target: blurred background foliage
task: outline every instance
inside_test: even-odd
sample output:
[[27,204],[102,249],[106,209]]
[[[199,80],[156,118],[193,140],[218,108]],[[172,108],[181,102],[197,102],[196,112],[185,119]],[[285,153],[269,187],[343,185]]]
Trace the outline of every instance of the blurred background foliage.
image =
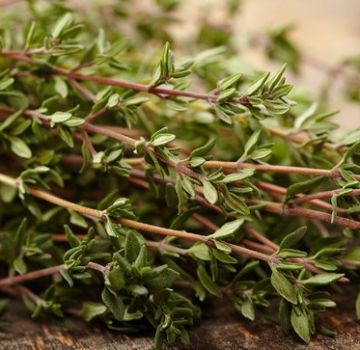
[[[231,70],[237,71],[249,69],[249,61],[253,66],[272,71],[277,70],[280,61],[287,62],[294,74],[289,74],[291,83],[304,89],[303,93],[310,91],[315,99],[321,98],[329,108],[341,111],[333,119],[346,131],[360,126],[359,108],[360,94],[360,74],[359,25],[360,3],[356,0],[339,1],[335,0],[302,1],[292,0],[285,1],[277,0],[146,0],[89,0],[43,1],[29,1],[35,9],[45,8],[55,3],[59,4],[59,12],[61,6],[67,6],[83,14],[93,26],[95,34],[101,22],[107,32],[114,32],[114,37],[120,33],[129,40],[129,44],[143,47],[145,58],[154,59],[162,43],[169,39],[176,52],[191,56],[206,48],[225,45],[228,55],[231,51],[235,57],[226,64],[235,66]],[[8,23],[15,17],[24,18],[26,0],[0,0],[1,12],[1,27],[6,28]],[[271,43],[275,43],[275,47],[269,48],[269,38]]]
[[[173,48],[179,53],[191,55],[209,47],[224,46],[234,54],[234,72],[240,64],[242,69],[247,69],[250,61],[254,67],[275,71],[280,63],[269,60],[269,56],[287,62],[297,75],[288,73],[291,83],[315,94],[314,99],[321,97],[327,102],[329,109],[341,111],[333,118],[339,123],[342,130],[349,130],[360,126],[359,107],[360,95],[359,82],[360,78],[356,72],[360,72],[360,27],[358,19],[360,14],[360,3],[356,0],[339,1],[335,0],[299,1],[263,0],[131,0],[71,0],[63,2],[58,2],[83,12],[94,25],[94,31],[98,26],[98,21],[92,21],[94,14],[107,26],[106,30],[120,31],[131,40],[131,44],[147,45],[143,52],[149,57],[160,48],[162,41],[171,40]],[[14,6],[24,6],[24,1],[14,0],[0,0],[0,5],[4,4],[1,17],[6,18],[8,12],[15,16]],[[270,36],[280,46],[287,46],[287,50],[266,50],[264,40]],[[345,64],[348,68],[343,73],[336,68]],[[53,1],[36,1],[37,4],[55,2]]]

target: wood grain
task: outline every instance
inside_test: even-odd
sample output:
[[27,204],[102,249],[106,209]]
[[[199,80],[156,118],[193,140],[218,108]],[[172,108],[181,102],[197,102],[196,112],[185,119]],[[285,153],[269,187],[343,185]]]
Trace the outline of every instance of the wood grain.
[[[260,317],[253,324],[241,318],[235,313],[230,305],[222,304],[204,311],[209,315],[190,331],[191,337],[191,346],[187,349],[210,350],[237,350],[247,349],[256,350],[260,349],[279,350],[328,350],[360,350],[360,325],[356,320],[354,311],[355,287],[336,298],[339,306],[323,315],[319,323],[337,330],[338,334],[335,339],[318,334],[308,346],[290,336],[284,336],[276,323]],[[21,350],[25,349],[44,350],[50,349],[57,350],[72,350],[85,349],[108,350],[143,350],[154,349],[151,333],[129,336],[109,331],[98,325],[89,325],[73,318],[62,323],[57,323],[53,321],[34,321],[24,309],[21,303],[13,300],[3,319],[9,322],[9,325],[0,331],[0,350]],[[167,348],[167,350],[186,349],[180,345],[176,344]],[[274,304],[274,315],[276,315],[276,308]]]

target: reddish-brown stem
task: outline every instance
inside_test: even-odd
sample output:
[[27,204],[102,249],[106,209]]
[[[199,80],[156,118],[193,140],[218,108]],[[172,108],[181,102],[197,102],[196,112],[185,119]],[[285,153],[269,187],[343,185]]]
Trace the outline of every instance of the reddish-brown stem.
[[100,116],[107,112],[107,109],[105,108],[103,108],[93,113],[88,115],[85,119],[86,122],[90,123]]
[[[50,267],[39,270],[33,271],[20,275],[0,279],[0,287],[9,286],[24,283],[32,280],[37,279],[48,276],[53,275],[59,272],[64,265],[58,265]],[[90,269],[98,271],[104,275],[106,268],[98,263],[90,262],[86,265]]]
[[[279,245],[269,240],[260,233],[246,224],[245,229],[248,234],[260,241],[264,243],[263,245],[252,241],[246,240],[242,241],[244,245],[262,252],[268,254],[274,254],[280,249]],[[314,273],[319,274],[324,273],[324,271],[314,266],[312,262],[308,261],[307,258],[289,258],[290,261],[303,265],[305,269]],[[339,281],[343,283],[349,282],[348,278],[342,277]]]
[[254,249],[262,252],[266,254],[270,254],[270,255],[274,254],[274,250],[270,247],[266,245],[258,243],[253,241],[247,240],[243,240],[242,243],[246,246],[252,249]]
[[[287,216],[291,216],[300,217],[318,220],[323,221],[328,223],[332,223],[332,219],[330,214],[310,209],[305,208],[293,207],[289,207],[280,203],[272,202],[268,202],[253,200],[252,202],[265,205],[262,208],[267,211],[270,212]],[[350,219],[337,216],[334,220],[334,224],[345,227],[348,227],[355,230],[360,230],[360,222],[356,221]]]
[[[311,175],[319,176],[334,177],[339,175],[337,170],[310,168],[292,166],[271,165],[267,164],[256,164],[237,162],[215,161],[208,161],[204,163],[204,167],[209,168],[221,168],[226,169],[237,170],[245,168],[253,168],[258,171],[262,172],[266,172],[288,174]],[[360,180],[360,175],[354,175],[354,178]]]
[[[164,87],[156,87],[138,83],[131,82],[94,75],[85,75],[73,70],[69,70],[53,65],[52,70],[53,73],[65,76],[73,80],[88,81],[100,84],[102,85],[118,87],[141,92],[145,92],[161,96],[187,97],[192,99],[205,100],[213,103],[217,101],[219,95],[208,93],[204,93],[172,89]],[[31,53],[29,52],[6,50],[2,50],[0,54],[4,56],[31,64],[35,63],[31,58]],[[233,103],[245,105],[249,104],[247,97],[239,97],[232,100]]]
[[210,220],[203,216],[199,214],[195,213],[192,216],[192,218],[198,222],[210,231],[213,232],[214,232],[220,228]]
[[64,265],[57,265],[55,266],[54,266],[26,273],[22,275],[19,275],[0,279],[0,287],[7,286],[24,283],[29,281],[47,276],[53,275],[59,272],[60,268]]
[[[272,134],[276,136],[278,136],[288,141],[292,142],[296,144],[304,144],[310,141],[311,139],[307,133],[303,131],[299,132],[289,132],[279,129],[270,127],[266,127],[267,130]],[[325,149],[335,151],[342,153],[346,152],[347,148],[348,147],[341,146],[343,147],[338,147],[335,145],[331,143],[327,142],[322,142],[322,145]],[[319,143],[321,142],[320,140]]]
[[85,130],[82,130],[82,136],[88,150],[92,157],[97,153],[89,137],[89,136]]
[[340,259],[342,260],[340,261],[346,265],[347,265],[355,267],[360,267],[360,261],[358,260],[344,259]]
[[[311,175],[333,177],[338,176],[338,172],[335,170],[299,167],[295,166],[284,166],[278,165],[258,164],[238,162],[218,161],[207,161],[203,163],[203,167],[210,169],[213,168],[222,168],[229,171],[231,170],[236,172],[241,169],[248,168],[252,168],[260,172],[264,172],[288,174]],[[125,134],[118,131],[115,131],[107,127],[103,126],[94,125],[86,121],[82,124],[82,128],[87,131],[100,134],[119,141],[135,149],[135,147],[137,140],[125,135]],[[204,178],[201,174],[194,172],[183,163],[165,159],[161,159],[162,161],[175,168],[180,172],[186,175],[199,179]],[[40,118],[48,124],[48,117],[36,111],[25,111],[23,114]],[[5,107],[1,107],[1,111],[11,113],[15,111],[11,108]],[[354,178],[360,180],[360,175],[353,175]],[[154,153],[157,157],[162,158],[157,152],[153,150]]]
[[[282,197],[286,194],[287,189],[281,186],[276,185],[261,181],[257,182],[257,186],[266,192],[278,194]],[[313,199],[308,202],[313,205],[331,212],[333,207],[328,203],[317,199]],[[67,162],[76,165],[81,165],[82,161],[81,157],[65,155],[61,158]],[[197,200],[211,209],[214,209],[214,206],[209,204],[206,200],[202,199],[202,192],[200,187],[195,186],[195,190],[197,194]],[[143,165],[144,161],[143,158],[127,158],[129,159],[124,159],[128,164],[133,165]],[[168,183],[174,183],[173,179],[163,179],[156,175],[153,175],[153,179],[157,182],[165,184]],[[146,176],[144,172],[136,169],[132,169],[132,175],[146,180]],[[346,209],[338,208],[338,214],[345,214],[347,213]],[[216,207],[215,211],[221,214],[222,212],[220,208]],[[300,193],[299,196],[303,196]]]
[[[281,186],[261,181],[257,183],[258,187],[267,192],[278,194],[282,196],[286,196],[287,189]],[[323,209],[327,211],[332,212],[333,208],[332,208],[331,204],[328,203],[315,198],[316,199],[311,199],[307,202],[312,205]],[[346,214],[346,209],[340,208],[338,208],[338,214]],[[305,195],[300,194],[296,197],[301,198]]]
[[[108,78],[94,75],[85,75],[77,72],[82,66],[76,69],[67,70],[63,68],[54,66],[52,69],[53,73],[65,76],[70,80],[75,82],[76,80],[89,81],[109,86],[120,87],[141,92],[151,93],[157,96],[176,96],[186,97],[194,99],[205,100],[210,103],[216,103],[218,96],[216,93],[203,93],[180,90],[164,88],[165,87],[152,87],[147,85]],[[22,51],[3,50],[0,53],[4,56],[31,64],[35,62],[30,58],[33,53],[43,53],[43,49],[39,52],[35,51],[26,52]],[[301,138],[274,128],[268,128],[269,131],[275,135],[288,139],[296,143],[303,143],[309,140],[309,138]],[[233,103],[245,105],[250,105],[247,96],[232,99]],[[329,149],[335,149],[335,147],[328,143],[324,143],[324,146]]]
[[[218,96],[216,93],[203,93],[165,88],[166,87],[154,87],[142,84],[120,80],[94,75],[85,75],[77,72],[80,69],[87,64],[68,70],[61,67],[53,66],[51,71],[55,74],[66,76],[71,81],[76,82],[77,80],[88,81],[109,86],[121,87],[127,89],[143,92],[151,93],[157,96],[176,96],[186,97],[194,99],[205,100],[211,103],[216,103]],[[31,57],[34,54],[44,53],[44,48],[27,51],[22,51],[6,50],[0,51],[1,55],[11,58],[15,60],[22,61],[31,64],[35,63]],[[277,129],[269,127],[268,130],[273,134],[299,144],[307,142],[311,139],[307,135],[303,136],[299,134],[290,133]],[[250,105],[247,96],[232,99],[233,103],[245,105]],[[341,152],[347,151],[345,147],[337,148],[333,145],[327,142],[323,143],[324,148],[331,150],[337,150]],[[82,93],[87,98],[91,98],[91,95]],[[77,90],[81,89],[80,83]]]
[[[195,242],[202,242],[206,244],[212,244],[208,237],[197,234],[184,231],[180,231],[167,228],[164,228],[148,224],[127,219],[118,219],[114,221],[121,224],[126,226],[131,227],[140,231],[145,232],[166,236],[174,236],[188,241]],[[261,253],[254,251],[248,249],[243,247],[228,243],[225,244],[231,248],[232,252],[268,262],[269,257]]]
[[[335,189],[337,190],[332,190],[314,193],[315,194],[304,195],[294,200],[293,203],[297,205],[312,201],[312,200],[317,199],[323,199],[330,198],[334,195],[341,193],[342,189]],[[356,196],[360,196],[360,189],[353,189],[352,191],[344,194],[344,196],[349,196],[351,197]]]
[[85,100],[90,101],[94,101],[95,97],[90,90],[86,88],[75,80],[71,78],[68,79],[70,85],[76,90],[83,96]]
[[[203,216],[196,213],[192,214],[192,218],[206,228],[211,231],[216,231],[219,227],[210,221],[210,220]],[[149,183],[140,179],[132,177],[131,176],[128,180],[138,186],[147,190],[150,190],[150,186]]]
[[278,245],[273,242],[267,238],[265,236],[249,226],[250,225],[245,225],[244,228],[245,232],[251,236],[252,237],[256,239],[272,249],[276,251],[279,248]]
[[[186,255],[188,250],[181,248],[162,242],[163,241],[153,241],[145,240],[145,245],[149,247],[157,250],[161,252],[168,251],[176,252],[177,253],[181,255]],[[51,237],[52,241],[57,242],[63,243],[68,242],[67,238],[65,234],[52,234]],[[86,234],[76,234],[77,238],[81,240],[85,239]],[[94,238],[99,239],[99,235]]]
[[[164,228],[128,219],[122,218],[114,220],[114,221],[120,224],[148,233],[166,236],[173,236],[185,240],[193,242],[201,242],[212,245],[213,243],[208,237],[193,233]],[[32,188],[28,188],[29,193],[37,197],[62,207],[74,210],[83,215],[90,216],[100,220],[104,220],[104,212],[94,209],[85,207],[62,199],[44,191]],[[230,248],[233,253],[238,254],[268,262],[271,257],[262,253],[241,246],[228,243],[224,243]],[[18,185],[16,180],[0,173],[0,181],[12,187],[17,187]],[[282,213],[280,203],[270,203],[265,204],[266,209],[272,212],[278,213]],[[0,281],[0,286],[2,285],[2,281],[11,281],[14,278],[22,277],[26,275],[9,277]],[[323,214],[318,212],[300,208],[289,208],[292,209],[298,209],[307,212],[311,211],[313,216],[314,213]],[[99,264],[101,268],[89,263],[89,267],[104,272]],[[298,213],[293,212],[291,215],[299,216]],[[310,267],[315,273],[315,268],[310,266]],[[354,222],[352,223],[357,223],[360,227],[360,223]],[[24,282],[20,278],[20,283]],[[6,286],[8,282],[3,282]],[[345,219],[348,221],[353,221],[351,220]],[[51,273],[47,272],[45,275]],[[302,216],[307,216],[303,214]]]
[[[267,238],[265,236],[249,226],[250,225],[244,225],[245,231],[252,237],[263,243],[264,245],[259,244],[248,240],[244,240],[243,243],[244,245],[267,254],[273,254],[279,249],[279,245],[278,245]],[[209,228],[210,231],[216,231],[218,228],[218,226],[214,224],[209,220],[197,214],[193,214],[193,216],[197,221],[201,223],[205,226]],[[315,273],[323,273],[324,271],[315,267],[312,263],[307,262],[303,259],[297,258],[293,258],[292,261],[297,262],[303,264],[306,269]],[[139,180],[143,182],[142,186],[148,187],[149,185],[145,181]],[[342,282],[347,281],[347,279],[343,277]],[[137,178],[133,180],[138,180]]]
[[136,144],[136,140],[118,132],[112,130],[105,127],[94,125],[90,123],[85,121],[82,125],[82,128],[87,131],[94,133],[102,134],[103,135],[119,141],[134,148]]
[[106,267],[100,264],[93,262],[90,261],[86,266],[91,269],[94,270],[101,272],[104,276],[105,275],[106,269]]
[[[212,240],[205,236],[189,232],[160,227],[124,218],[114,219],[116,223],[130,227],[140,231],[163,236],[173,236],[191,242],[202,242],[211,245],[213,244]],[[60,198],[52,194],[32,187],[28,187],[27,192],[34,196],[61,207],[73,210],[85,216],[89,216],[103,221],[105,217],[105,212],[99,210],[86,207]],[[254,258],[260,260],[268,262],[269,258],[268,256],[258,252],[247,249],[247,248],[228,243],[225,243],[232,251],[234,253]],[[0,174],[0,182],[4,183],[10,186],[17,188],[18,184],[16,180],[4,174]]]

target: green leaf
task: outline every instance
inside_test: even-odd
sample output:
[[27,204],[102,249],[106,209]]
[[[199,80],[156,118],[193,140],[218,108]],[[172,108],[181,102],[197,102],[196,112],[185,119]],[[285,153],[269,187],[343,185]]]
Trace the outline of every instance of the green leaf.
[[27,218],[23,218],[15,234],[15,239],[17,247],[18,250],[20,251],[25,242],[25,238],[27,223]]
[[0,184],[0,196],[1,200],[5,203],[9,203],[13,201],[16,196],[17,192],[17,188],[4,184]]
[[252,83],[248,88],[246,92],[246,95],[254,95],[263,87],[270,75],[270,73],[267,73],[261,76]]
[[62,266],[59,271],[61,275],[69,285],[71,287],[73,287],[74,283],[72,277],[71,277],[67,267],[66,266]]
[[303,340],[307,343],[311,342],[310,341],[310,330],[309,321],[307,315],[301,311],[299,307],[293,307],[291,313],[291,324],[297,335]]
[[114,268],[108,273],[107,278],[109,281],[111,289],[115,291],[116,292],[124,288],[126,284],[126,283],[123,271],[119,268]]
[[229,254],[231,251],[231,249],[228,244],[221,241],[215,239],[214,241],[213,241],[216,248],[217,249],[222,252],[226,252],[224,253]]
[[147,265],[147,250],[145,245],[142,245],[140,249],[140,251],[134,263],[134,266],[138,269],[140,269]]
[[232,250],[224,252],[223,250],[213,249],[212,252],[215,258],[219,261],[226,264],[234,264],[238,263],[238,260],[234,258],[230,255],[229,254],[231,251]]
[[27,33],[25,43],[25,47],[24,45],[25,50],[29,49],[32,43],[32,40],[34,36],[36,26],[36,22],[34,21],[32,21]]
[[242,77],[242,75],[241,73],[237,73],[225,78],[218,82],[217,86],[222,90],[226,90],[236,85]]
[[[113,315],[115,319],[119,321],[123,320],[125,311],[125,306],[121,297],[118,295],[110,291],[109,290],[108,288],[104,288],[101,294],[101,298],[103,302],[109,310]],[[100,315],[102,314],[101,312]]]
[[302,182],[298,182],[294,184],[289,186],[287,191],[286,198],[287,201],[295,197],[297,194],[307,192],[314,189],[324,181],[324,177],[320,176]]
[[360,245],[349,250],[343,257],[344,259],[355,260],[360,261]]
[[106,105],[106,107],[110,109],[115,107],[121,102],[121,98],[119,94],[116,93],[109,96],[108,101]]
[[18,256],[14,261],[13,263],[13,267],[17,273],[18,272],[19,274],[23,274],[27,272],[27,267],[25,262],[22,256]]
[[251,320],[252,322],[255,318],[255,309],[253,303],[250,298],[246,298],[242,304],[240,309],[243,316]]
[[151,86],[156,86],[161,84],[165,82],[172,77],[173,74],[175,69],[174,64],[174,57],[173,53],[170,48],[170,43],[166,42],[163,48],[160,60],[159,66],[155,74],[155,76],[151,84]]
[[357,319],[360,320],[360,291],[357,295],[355,306],[356,311]]
[[107,234],[111,237],[118,237],[119,233],[117,225],[118,227],[118,225],[112,222],[110,218],[107,217],[107,219],[105,223],[105,230]]
[[337,304],[333,301],[327,298],[321,298],[317,299],[312,299],[311,301],[311,305],[314,306],[314,305],[317,306],[328,308],[337,306],[335,305]]
[[134,232],[130,231],[127,235],[125,241],[125,255],[126,259],[130,262],[135,262],[135,261],[139,254],[141,249],[142,244],[139,240],[137,236]]
[[61,37],[61,34],[68,28],[69,28],[73,21],[73,15],[69,12],[65,14],[55,23],[54,28],[52,32],[52,37],[57,38]]
[[344,276],[344,274],[336,273],[322,273],[313,276],[305,280],[302,280],[301,283],[303,283],[305,285],[325,285],[334,282],[340,278]]
[[281,299],[279,305],[279,321],[282,329],[285,334],[289,334],[291,326],[290,315],[291,314],[290,309],[290,304],[285,299]]
[[151,141],[151,144],[155,147],[162,146],[175,140],[176,136],[172,134],[160,134]]
[[247,169],[243,169],[236,173],[233,173],[225,176],[220,182],[226,184],[229,183],[243,180],[249,177],[253,176],[254,172],[255,174],[255,169],[253,168],[245,168]]
[[303,113],[296,118],[294,125],[295,128],[298,129],[305,123],[305,121],[312,117],[315,113],[318,107],[318,103],[312,103]]
[[83,303],[81,311],[81,315],[84,319],[84,320],[88,322],[99,316],[103,315],[107,310],[107,308],[103,303],[99,302],[92,302],[88,301]]
[[217,103],[221,104],[222,103],[231,99],[237,95],[237,92],[235,88],[229,88],[229,89],[222,91],[217,98]]
[[286,62],[274,76],[269,83],[269,90],[271,91],[277,87],[281,80],[287,67],[287,66]]
[[243,199],[242,199],[237,195],[233,193],[230,192],[225,198],[225,202],[228,207],[240,214],[246,216],[250,214],[250,210],[249,209],[245,203]]
[[204,164],[203,163],[207,160],[205,158],[199,157],[195,157],[191,159],[190,159],[189,163],[192,168],[195,168],[200,166]]
[[123,319],[125,321],[129,321],[141,319],[143,317],[143,313],[140,311],[139,310],[135,312],[130,312],[128,311],[128,307],[126,307]]
[[190,155],[190,158],[201,157],[205,156],[214,146],[216,143],[216,138],[211,138],[207,143],[193,150]]
[[170,288],[173,284],[176,279],[178,279],[180,274],[176,271],[172,269],[167,267],[166,269],[161,270],[159,274],[158,275],[147,282],[148,287],[153,291],[157,291],[162,290],[165,288]]
[[125,104],[127,107],[132,106],[138,106],[149,101],[149,98],[144,96],[137,96],[126,100],[125,103]]
[[62,98],[66,98],[68,94],[68,90],[67,85],[63,78],[62,78],[58,76],[54,76],[54,86],[55,90]]
[[280,250],[282,249],[289,248],[297,244],[304,236],[307,230],[307,226],[303,226],[297,229],[293,232],[285,236],[282,240],[280,244]]
[[212,184],[211,182],[206,180],[202,180],[203,189],[203,193],[205,198],[209,203],[214,204],[217,202],[218,198],[218,194],[216,188]]
[[277,255],[282,258],[295,257],[305,257],[307,256],[307,252],[295,249],[286,248],[282,248],[278,254]]
[[56,111],[58,112],[56,112],[49,116],[50,120],[51,120],[52,126],[57,123],[62,123],[68,120],[72,117],[72,114],[68,112]]
[[69,131],[69,130],[64,127],[62,127],[57,130],[59,130],[59,134],[61,138],[70,148],[74,147],[74,143],[72,135]]
[[271,283],[274,288],[279,294],[281,296],[288,301],[293,304],[297,304],[297,295],[296,291],[293,286],[290,282],[282,273],[275,269],[272,270],[271,279]]
[[337,169],[341,166],[350,158],[356,153],[358,153],[360,150],[360,141],[358,141],[348,148],[341,159],[333,168],[333,170]]
[[183,178],[182,176],[182,180],[181,182],[184,189],[189,195],[191,199],[194,199],[196,195],[195,191],[193,186],[194,186],[190,179],[190,178],[184,176]]
[[262,130],[260,128],[259,130],[255,131],[249,138],[244,147],[244,152],[242,156],[240,157],[239,161],[242,161],[246,160],[248,155],[253,149],[257,143],[261,134]]
[[24,110],[20,109],[18,110],[12,114],[8,116],[7,117],[0,125],[0,131],[2,131],[11,126],[15,124],[15,123],[18,119],[23,113],[23,111]]
[[84,228],[87,228],[88,226],[88,224],[85,218],[78,213],[72,210],[69,210],[70,214],[70,220],[71,224]]
[[71,247],[76,247],[80,245],[81,243],[80,239],[74,234],[68,225],[64,225],[65,234],[68,241]]
[[210,254],[210,250],[208,246],[206,244],[197,242],[199,243],[194,244],[190,249],[189,247],[188,251],[189,255],[204,261],[210,261],[211,259]]
[[28,159],[32,157],[32,153],[30,148],[29,147],[21,138],[13,136],[11,136],[10,138],[9,136],[10,145],[11,149],[14,153],[20,157]]
[[224,225],[219,228],[216,232],[209,236],[215,239],[225,239],[233,235],[241,226],[244,222],[243,218],[228,222],[224,224]]
[[204,288],[210,293],[218,297],[222,297],[222,292],[220,288],[214,283],[202,265],[199,265],[197,269],[197,274],[200,281]]
[[15,80],[14,79],[10,77],[11,78],[8,78],[4,80],[0,81],[0,91],[7,89],[7,88],[13,84]]

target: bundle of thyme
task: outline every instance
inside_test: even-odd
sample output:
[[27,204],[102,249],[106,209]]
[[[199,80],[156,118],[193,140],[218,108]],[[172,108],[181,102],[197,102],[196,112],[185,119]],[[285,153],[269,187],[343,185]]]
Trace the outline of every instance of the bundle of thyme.
[[[157,348],[165,342],[188,341],[187,329],[200,319],[202,305],[210,300],[215,308],[220,297],[228,299],[242,316],[253,321],[256,316],[267,315],[271,300],[279,300],[279,321],[285,333],[297,334],[306,343],[316,331],[315,322],[318,313],[335,306],[331,293],[341,291],[343,285],[359,282],[360,250],[359,242],[360,222],[360,146],[358,129],[336,141],[332,132],[338,127],[330,121],[331,113],[294,90],[285,80],[285,67],[272,74],[244,66],[222,48],[207,49],[188,58],[175,58],[168,41],[158,50],[150,50],[144,40],[134,41],[108,23],[99,30],[97,19],[74,13],[62,3],[29,1],[29,21],[19,21],[16,15],[8,19],[1,33],[0,68],[0,255],[1,265],[0,292],[21,298],[34,317],[68,317],[75,314],[87,321],[101,321],[114,331],[131,332],[154,328]],[[166,11],[177,2],[163,2]],[[360,315],[360,297],[355,308]],[[0,304],[3,310],[7,304],[4,298]]]

